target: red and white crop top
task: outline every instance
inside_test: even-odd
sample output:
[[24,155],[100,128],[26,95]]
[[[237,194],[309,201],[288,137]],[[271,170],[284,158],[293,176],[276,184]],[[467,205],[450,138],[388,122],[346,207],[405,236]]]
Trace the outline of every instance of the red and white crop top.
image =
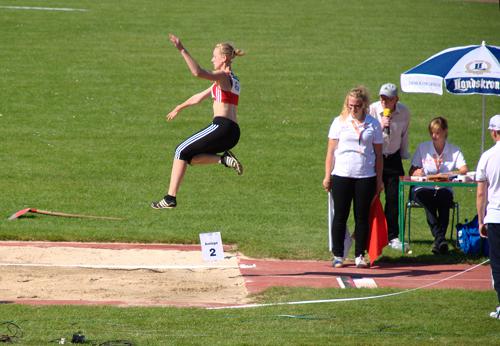
[[211,94],[214,101],[236,105],[238,105],[239,96],[240,92],[240,83],[238,78],[231,72],[229,75],[232,87],[230,91],[225,91],[221,89],[217,83],[212,84]]

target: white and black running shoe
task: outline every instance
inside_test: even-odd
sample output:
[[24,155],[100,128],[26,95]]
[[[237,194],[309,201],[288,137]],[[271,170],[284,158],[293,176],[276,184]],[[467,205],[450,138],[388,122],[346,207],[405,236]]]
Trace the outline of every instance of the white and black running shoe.
[[165,196],[164,198],[159,201],[155,202],[155,201],[151,203],[151,207],[154,209],[168,209],[175,208],[177,205],[175,197]]
[[234,155],[231,151],[225,151],[221,159],[221,163],[225,165],[227,167],[232,168],[236,171],[238,175],[242,175],[243,173],[243,167],[241,163],[239,161]]
[[491,318],[498,319],[500,320],[500,306],[497,306],[495,311],[491,312],[490,315]]
[[345,258],[341,257],[334,256],[334,258],[332,262],[332,266],[335,268],[342,268],[344,265],[344,259]]

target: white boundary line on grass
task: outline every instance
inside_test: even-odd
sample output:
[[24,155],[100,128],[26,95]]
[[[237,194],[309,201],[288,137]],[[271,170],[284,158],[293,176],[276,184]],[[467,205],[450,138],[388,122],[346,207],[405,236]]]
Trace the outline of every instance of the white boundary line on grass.
[[89,10],[85,9],[65,8],[58,8],[40,7],[20,6],[0,6],[0,8],[7,9],[29,10],[34,10],[55,11],[73,12],[71,11],[85,12]]
[[483,262],[465,270],[461,272],[457,273],[445,278],[425,285],[419,287],[398,292],[380,295],[363,297],[343,298],[332,299],[316,300],[303,301],[287,302],[269,303],[259,304],[249,304],[232,306],[214,307],[208,307],[207,310],[235,309],[253,308],[262,307],[267,307],[285,305],[302,305],[306,304],[327,303],[355,301],[384,298],[403,294],[408,293],[429,287],[451,279],[467,272],[473,270],[482,265],[490,261],[488,259]]

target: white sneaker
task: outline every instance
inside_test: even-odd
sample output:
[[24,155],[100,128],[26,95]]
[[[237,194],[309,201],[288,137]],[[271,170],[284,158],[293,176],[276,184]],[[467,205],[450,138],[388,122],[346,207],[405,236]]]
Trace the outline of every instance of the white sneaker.
[[359,256],[355,258],[355,263],[357,268],[367,268],[368,266],[368,265],[363,255],[359,255]]
[[496,311],[490,313],[490,316],[491,318],[500,319],[500,306],[497,306]]
[[[400,238],[395,238],[391,240],[390,239],[389,245],[392,249],[401,251],[403,247],[403,243],[398,239]],[[410,250],[409,245],[409,244],[405,242],[404,245],[406,253],[407,252]]]
[[334,258],[332,262],[332,266],[335,268],[342,268],[344,265],[344,259],[345,258],[341,257],[334,256]]

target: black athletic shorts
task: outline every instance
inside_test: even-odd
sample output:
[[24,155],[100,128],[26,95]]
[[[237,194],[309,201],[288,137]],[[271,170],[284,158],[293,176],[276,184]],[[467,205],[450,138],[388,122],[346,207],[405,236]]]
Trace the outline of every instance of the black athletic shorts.
[[214,117],[212,122],[210,125],[191,136],[178,145],[175,151],[175,158],[186,161],[190,163],[193,157],[199,154],[217,154],[228,150],[232,148],[238,143],[240,136],[240,129],[237,123],[227,118],[218,116],[219,117]]

